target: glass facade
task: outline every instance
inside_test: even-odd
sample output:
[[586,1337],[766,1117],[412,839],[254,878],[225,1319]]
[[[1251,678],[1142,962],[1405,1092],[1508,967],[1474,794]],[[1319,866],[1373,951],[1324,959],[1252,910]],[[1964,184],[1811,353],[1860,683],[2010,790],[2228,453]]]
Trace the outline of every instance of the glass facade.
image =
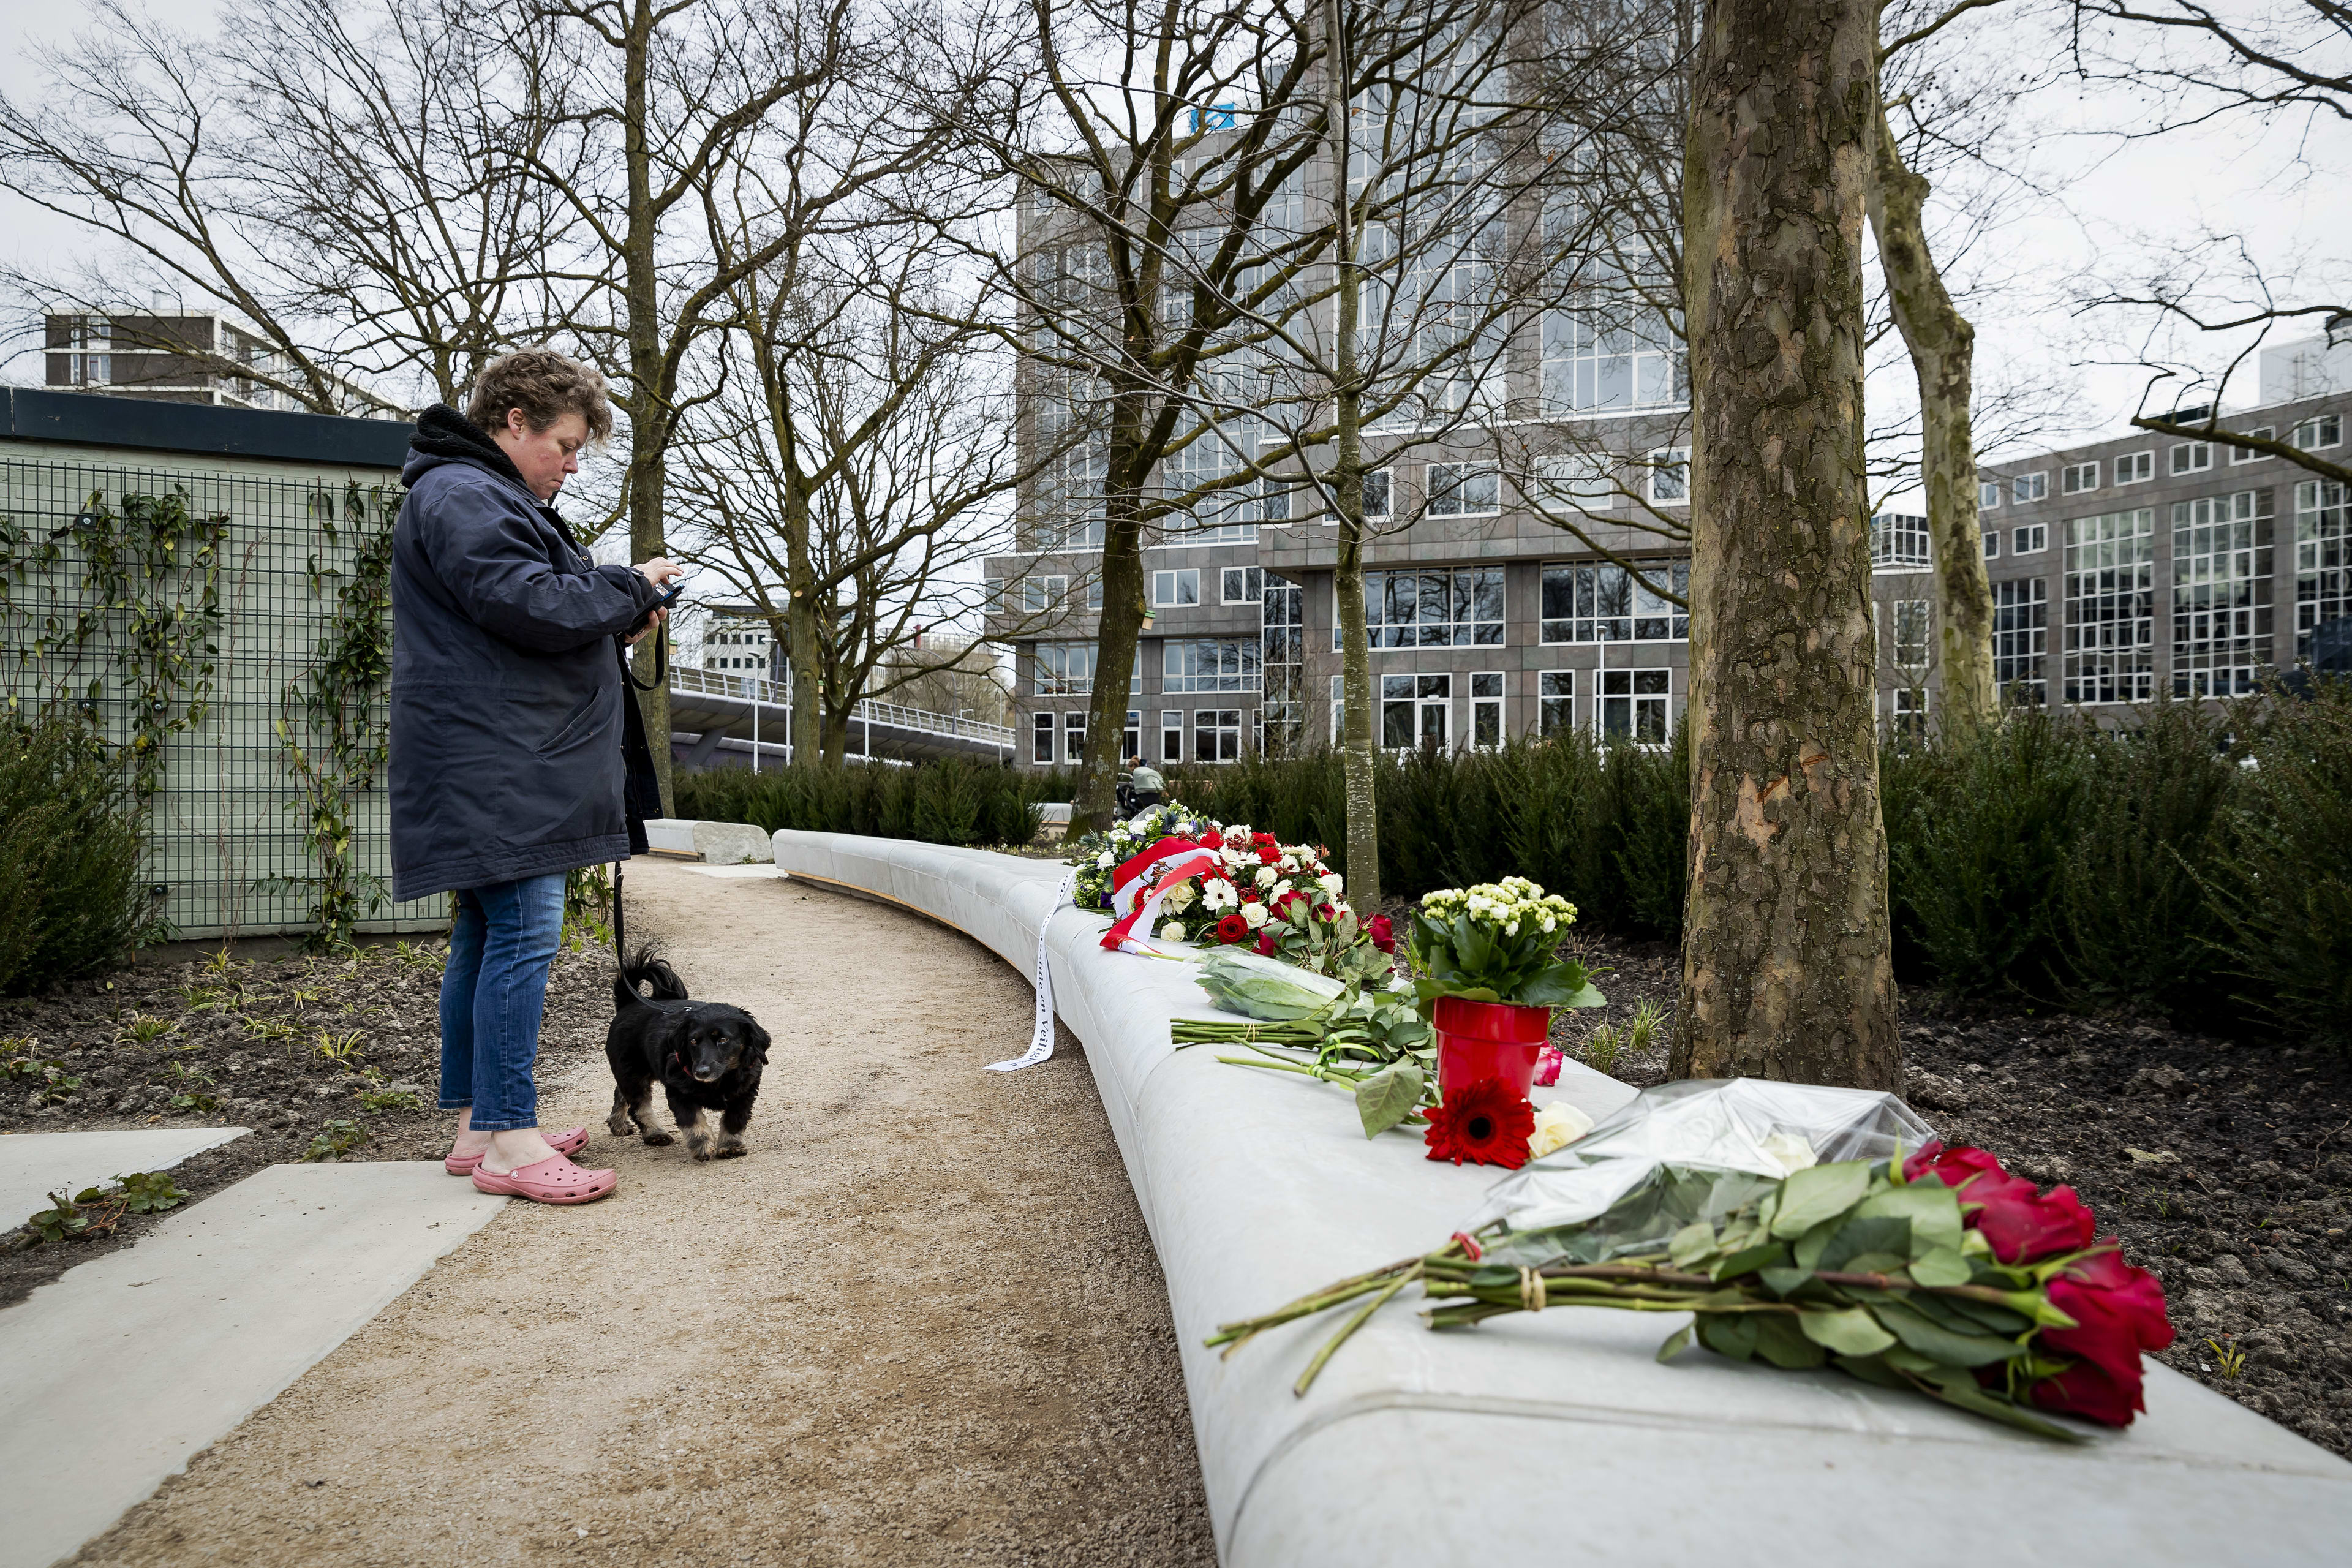
[[2155,534],[2153,508],[2143,508],[2067,521],[2064,525],[2065,700],[2083,704],[2145,701],[2153,696],[2154,609],[2153,599]]
[[1642,575],[1686,603],[1679,605],[1636,579],[1624,566],[1612,563],[1546,565],[1541,572],[1541,640],[1547,644],[1685,640],[1688,637],[1688,561],[1643,562]]
[[2272,494],[2266,489],[2175,503],[2172,508],[2173,692],[2175,696],[2242,695],[2255,690],[2258,669],[2271,661]]

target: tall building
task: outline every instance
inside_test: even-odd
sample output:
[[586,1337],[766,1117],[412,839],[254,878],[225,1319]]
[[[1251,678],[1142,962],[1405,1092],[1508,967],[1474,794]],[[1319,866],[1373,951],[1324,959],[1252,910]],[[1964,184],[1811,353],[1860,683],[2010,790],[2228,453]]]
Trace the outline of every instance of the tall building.
[[46,384],[52,389],[99,392],[114,396],[265,410],[297,411],[296,401],[240,370],[281,376],[289,368],[274,346],[225,315],[158,310],[155,314],[54,314],[45,317]]
[[774,640],[767,616],[751,605],[714,605],[708,607],[708,616],[700,634],[702,668],[773,681],[784,679],[782,646]]
[[[1994,598],[1994,672],[2008,700],[2100,708],[2154,700],[2240,695],[2257,690],[2263,673],[2309,658],[2314,629],[2352,610],[2345,488],[2253,447],[2169,437],[2135,429],[2126,436],[1983,467],[1979,474],[1981,542]],[[1930,545],[1923,520],[1891,519],[1874,540],[1874,604],[1880,642],[1879,700],[1883,721],[1900,730],[1928,724],[1940,696]],[[2221,422],[2228,431],[2281,440],[2341,464],[2352,393],[2347,389],[2230,413]]]

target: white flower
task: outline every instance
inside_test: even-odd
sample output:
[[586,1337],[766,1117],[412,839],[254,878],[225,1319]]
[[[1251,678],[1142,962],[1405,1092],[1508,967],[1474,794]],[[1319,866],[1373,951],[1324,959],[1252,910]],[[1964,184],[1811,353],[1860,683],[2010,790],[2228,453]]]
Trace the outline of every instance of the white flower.
[[1275,868],[1270,866],[1261,866],[1256,872],[1255,879],[1255,884],[1262,889],[1274,887],[1278,879],[1278,873]]
[[1191,904],[1195,897],[1194,889],[1190,882],[1179,884],[1165,895],[1164,905],[1171,912],[1179,912]]
[[1241,905],[1241,913],[1246,924],[1254,931],[1264,925],[1267,917],[1265,905],[1254,902]]
[[1594,1126],[1593,1119],[1566,1100],[1557,1100],[1537,1111],[1529,1146],[1529,1157],[1542,1157],[1581,1137]]
[[1163,941],[1181,941],[1184,936],[1184,929],[1181,921],[1170,921],[1160,928],[1160,935]]
[[1106,850],[1098,856],[1096,863],[1098,868],[1108,868],[1113,867],[1116,863],[1113,856],[1109,851]]
[[1765,1155],[1780,1166],[1783,1177],[1818,1163],[1818,1154],[1801,1134],[1778,1131],[1764,1138],[1759,1144]]
[[1292,883],[1286,879],[1276,879],[1270,891],[1270,899],[1278,899],[1282,894],[1292,890]]
[[1205,883],[1202,898],[1203,907],[1213,912],[1232,908],[1239,902],[1237,892],[1229,881],[1219,879]]
[[1335,898],[1339,895],[1344,885],[1343,878],[1335,873],[1328,873],[1318,878],[1318,884]]

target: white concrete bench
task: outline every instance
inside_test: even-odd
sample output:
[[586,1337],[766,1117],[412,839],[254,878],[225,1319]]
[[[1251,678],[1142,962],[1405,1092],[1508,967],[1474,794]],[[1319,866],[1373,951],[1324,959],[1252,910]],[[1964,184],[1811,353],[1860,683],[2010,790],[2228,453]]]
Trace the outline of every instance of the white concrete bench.
[[[2128,1431],[2070,1448],[1830,1372],[1793,1373],[1689,1352],[1669,1367],[1652,1359],[1679,1317],[1567,1309],[1436,1335],[1402,1299],[1375,1315],[1299,1400],[1288,1389],[1335,1321],[1317,1320],[1262,1336],[1225,1361],[1201,1344],[1218,1323],[1264,1311],[1321,1284],[1442,1245],[1498,1173],[1429,1163],[1402,1133],[1367,1142],[1347,1095],[1302,1079],[1219,1065],[1210,1048],[1172,1049],[1168,1018],[1212,1009],[1179,964],[1101,951],[1106,917],[1064,908],[1047,936],[1059,1016],[1082,1042],[1166,1277],[1218,1547],[1227,1568],[1600,1562],[1820,1565],[2343,1563],[2352,1553],[2352,1467],[2217,1394],[2151,1363],[2145,1415]],[[858,889],[955,926],[1026,973],[1063,867],[982,851],[846,836],[778,832],[774,862],[793,876]],[[1622,1104],[1633,1090],[1570,1063],[1561,1091],[1596,1116]],[[1050,1299],[1034,1304],[1042,1321],[1071,1308]],[[977,1061],[966,1093],[988,1093]]]
[[646,827],[649,848],[655,853],[698,858],[710,865],[726,866],[767,862],[771,858],[770,837],[765,831],[748,824],[691,819],[646,819]]

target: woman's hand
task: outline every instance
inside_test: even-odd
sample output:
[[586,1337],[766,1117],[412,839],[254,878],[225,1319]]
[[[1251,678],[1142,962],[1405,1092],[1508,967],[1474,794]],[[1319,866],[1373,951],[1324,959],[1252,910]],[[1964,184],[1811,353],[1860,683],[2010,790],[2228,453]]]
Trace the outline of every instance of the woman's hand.
[[[665,557],[655,557],[638,564],[635,569],[657,588],[662,588],[683,575],[682,569]],[[645,625],[635,633],[625,638],[625,646],[633,646],[662,626],[667,621],[667,608],[662,607],[652,610]]]

